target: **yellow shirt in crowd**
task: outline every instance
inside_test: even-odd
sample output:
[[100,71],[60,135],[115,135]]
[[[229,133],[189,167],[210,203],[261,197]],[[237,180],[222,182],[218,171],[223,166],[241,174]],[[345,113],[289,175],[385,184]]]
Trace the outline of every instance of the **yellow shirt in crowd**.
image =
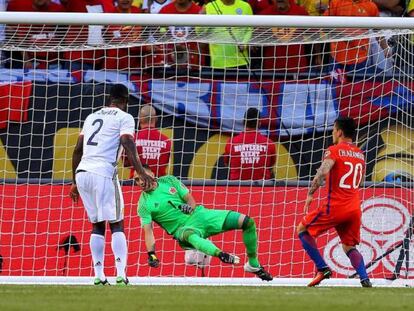
[[322,16],[329,4],[329,0],[296,0],[297,4],[305,8],[309,14],[309,15],[318,16]]
[[132,4],[134,6],[141,8],[142,6],[143,0],[134,0]]

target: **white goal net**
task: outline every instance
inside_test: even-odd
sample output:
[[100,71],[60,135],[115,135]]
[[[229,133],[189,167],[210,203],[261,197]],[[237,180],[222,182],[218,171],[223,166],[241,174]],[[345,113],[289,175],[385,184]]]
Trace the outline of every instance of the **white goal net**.
[[[93,271],[89,245],[91,226],[81,203],[75,206],[68,196],[72,174],[71,168],[72,152],[86,115],[105,105],[111,85],[121,83],[128,87],[130,94],[129,111],[138,123],[139,110],[146,105],[154,106],[158,118],[156,126],[171,142],[171,151],[160,157],[162,145],[149,139],[136,139],[143,161],[152,165],[163,157],[165,173],[177,176],[190,188],[198,202],[209,208],[235,210],[253,217],[257,223],[259,261],[277,278],[308,278],[313,276],[314,266],[302,249],[294,229],[303,216],[303,208],[309,183],[320,164],[324,150],[332,143],[331,134],[334,120],[339,116],[352,116],[358,123],[356,143],[366,153],[367,171],[361,192],[363,215],[360,249],[364,257],[371,278],[414,278],[413,242],[411,238],[414,195],[414,140],[413,117],[414,83],[412,76],[414,63],[413,30],[403,29],[401,20],[331,18],[325,19],[272,17],[206,16],[163,16],[92,14],[87,19],[75,14],[32,14],[29,19],[19,14],[1,13],[0,20],[5,26],[1,38],[0,101],[0,276],[6,278],[27,276],[70,277],[93,276]],[[185,253],[172,238],[155,225],[156,247],[161,266],[155,269],[148,268],[145,245],[136,210],[140,192],[130,178],[130,168],[121,159],[118,166],[125,202],[125,227],[129,250],[127,275],[131,277],[177,277],[252,278],[239,266],[225,266],[216,257],[205,264],[186,264]],[[255,143],[241,144],[239,161],[234,164],[228,140],[244,131],[244,115],[249,108],[256,108],[260,113],[259,134],[271,141],[264,150],[255,148]],[[337,278],[342,279],[352,276],[354,272],[334,231],[318,237],[318,247]],[[240,232],[229,232],[212,238],[219,248],[246,259]],[[105,272],[109,276],[115,273],[108,228],[106,249]],[[316,208],[327,196],[323,187],[311,208]]]

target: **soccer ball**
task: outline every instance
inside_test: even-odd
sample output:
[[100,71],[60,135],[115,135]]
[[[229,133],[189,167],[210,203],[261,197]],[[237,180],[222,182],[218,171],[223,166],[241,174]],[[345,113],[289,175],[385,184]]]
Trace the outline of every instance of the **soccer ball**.
[[185,253],[185,264],[188,265],[193,265],[201,268],[205,267],[209,265],[211,261],[211,256],[205,254],[199,251],[195,250],[186,250]]

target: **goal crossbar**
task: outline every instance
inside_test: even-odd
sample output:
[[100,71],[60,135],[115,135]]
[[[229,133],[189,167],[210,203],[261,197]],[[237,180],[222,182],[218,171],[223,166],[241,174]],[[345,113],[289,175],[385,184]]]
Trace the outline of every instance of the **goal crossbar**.
[[82,13],[39,13],[33,14],[33,12],[0,12],[0,24],[33,24],[42,25],[46,24],[55,25],[126,25],[159,26],[171,25],[180,26],[241,27],[288,27],[311,28],[354,28],[383,29],[410,29],[414,28],[414,20],[408,18],[376,17],[340,17],[294,16],[253,16],[224,15],[172,14],[140,14],[90,13],[86,14]]

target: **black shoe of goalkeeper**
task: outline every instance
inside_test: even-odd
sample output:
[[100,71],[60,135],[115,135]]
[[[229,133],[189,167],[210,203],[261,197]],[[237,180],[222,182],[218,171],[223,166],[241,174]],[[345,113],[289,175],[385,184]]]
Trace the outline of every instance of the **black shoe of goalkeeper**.
[[223,263],[234,264],[236,265],[237,264],[240,262],[240,258],[238,256],[231,254],[223,252],[220,252],[218,256],[218,257]]
[[371,288],[372,286],[372,284],[369,279],[366,279],[361,281],[361,285],[362,287]]
[[244,270],[247,272],[255,274],[258,277],[262,280],[265,281],[272,281],[273,279],[272,275],[268,272],[261,266],[257,267],[254,267],[249,264],[249,262],[245,262],[247,263],[244,266]]
[[262,280],[265,281],[271,281],[273,280],[273,276],[262,267],[259,268],[261,269],[256,272],[252,272],[255,274]]

